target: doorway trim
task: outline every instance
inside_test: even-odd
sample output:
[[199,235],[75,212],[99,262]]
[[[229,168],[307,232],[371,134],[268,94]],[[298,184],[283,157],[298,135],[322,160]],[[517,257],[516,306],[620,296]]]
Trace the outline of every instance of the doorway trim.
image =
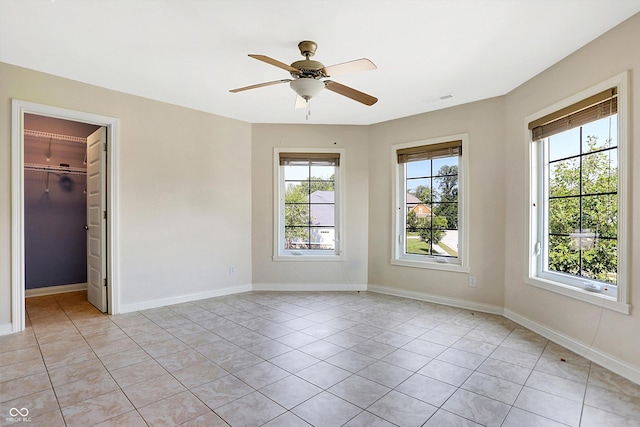
[[107,127],[107,136],[106,171],[107,229],[106,273],[108,281],[107,297],[109,314],[118,314],[120,310],[119,287],[119,266],[118,225],[119,221],[118,180],[118,153],[119,119],[115,118],[14,99],[12,99],[12,122],[11,126],[12,152],[12,176],[11,261],[12,310],[12,332],[19,332],[25,329],[25,268],[24,215],[24,114],[32,114],[87,123]]

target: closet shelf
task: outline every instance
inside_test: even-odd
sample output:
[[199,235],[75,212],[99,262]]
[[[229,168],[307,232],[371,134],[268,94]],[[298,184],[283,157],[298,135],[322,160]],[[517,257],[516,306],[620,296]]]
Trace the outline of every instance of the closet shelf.
[[24,129],[24,137],[35,138],[45,140],[47,140],[42,142],[49,142],[53,141],[67,143],[86,144],[86,138],[57,134],[46,132]]
[[32,163],[24,163],[24,170],[37,171],[48,172],[63,173],[67,174],[84,175],[87,173],[85,169],[76,167],[56,166],[48,165],[44,165]]

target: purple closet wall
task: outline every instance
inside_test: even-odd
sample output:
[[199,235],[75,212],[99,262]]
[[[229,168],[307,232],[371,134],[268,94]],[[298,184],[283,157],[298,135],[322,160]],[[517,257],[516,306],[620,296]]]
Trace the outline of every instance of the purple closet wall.
[[[86,232],[84,228],[86,221],[86,175],[35,171],[25,168],[24,177],[25,253],[25,269],[26,289],[81,283],[87,282],[86,263]],[[56,166],[63,164],[86,170],[85,159],[86,145],[77,143],[52,140],[49,153],[49,140],[45,138],[25,136],[24,143],[25,164],[29,163]],[[29,122],[25,117],[25,129],[45,131],[69,135],[74,133],[70,130],[65,133],[65,125],[71,129],[76,123],[33,116]],[[89,129],[81,132],[86,136],[91,133]],[[42,119],[46,119],[47,126],[41,126]],[[46,161],[49,154],[51,161]]]

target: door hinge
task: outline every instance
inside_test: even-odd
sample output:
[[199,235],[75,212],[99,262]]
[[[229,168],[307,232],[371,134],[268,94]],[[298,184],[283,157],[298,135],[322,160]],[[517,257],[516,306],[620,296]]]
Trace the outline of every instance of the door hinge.
[[107,213],[105,209],[103,212],[103,219],[107,219]]
[[107,287],[107,278],[104,278],[103,281],[103,286],[106,287]]
[[105,143],[107,142],[103,143],[103,151],[105,151],[106,153],[107,149],[107,143]]

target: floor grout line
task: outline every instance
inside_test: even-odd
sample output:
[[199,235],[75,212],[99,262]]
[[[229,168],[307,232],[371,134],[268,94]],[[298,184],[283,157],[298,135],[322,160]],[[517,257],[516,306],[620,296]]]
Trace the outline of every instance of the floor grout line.
[[[401,403],[434,408],[432,415],[408,414],[430,427],[441,417],[484,423],[490,420],[483,415],[459,407],[459,396],[474,396],[468,405],[484,404],[502,408],[490,419],[505,427],[513,427],[520,417],[575,424],[589,423],[585,402],[594,368],[591,363],[503,317],[380,294],[325,292],[250,292],[163,307],[117,316],[107,316],[91,308],[83,292],[27,299],[27,330],[23,336],[33,335],[36,344],[17,349],[37,346],[49,383],[58,411],[64,419],[58,391],[72,383],[86,388],[85,377],[54,386],[51,371],[96,359],[117,388],[67,405],[63,408],[75,408],[111,393],[119,392],[133,409],[100,420],[113,422],[132,411],[146,424],[145,416],[154,416],[143,409],[164,401],[200,407],[187,414],[166,413],[166,417],[184,422],[213,414],[226,422],[253,425],[242,417],[251,416],[257,426],[288,414],[317,425],[316,403],[329,396],[347,412],[329,411],[323,416],[336,416],[339,424],[358,423],[361,417],[371,416],[399,426],[408,421],[400,417],[397,406]],[[539,395],[552,402],[564,402],[559,393],[529,387],[535,371],[538,383],[547,374],[559,384],[578,387],[584,385],[578,414],[571,415],[547,408],[515,405]],[[320,390],[288,409],[279,403],[281,396],[265,394],[262,390],[288,378],[295,378]],[[69,323],[70,336],[80,336],[92,355],[91,359],[79,361],[65,356],[58,341],[46,339],[57,336],[53,326],[56,322]],[[375,394],[372,402],[361,406],[357,397],[332,388],[345,381],[364,379],[389,389]],[[149,390],[160,397],[138,408],[125,390],[139,390],[165,376],[180,386],[180,391]],[[221,405],[206,404],[211,398],[193,391],[218,385],[228,376],[250,390],[240,396],[215,394]],[[121,386],[112,372],[152,362],[158,371],[141,372],[140,380]],[[202,383],[187,376],[180,380],[175,373],[208,362],[227,372],[209,381],[209,371],[201,372]],[[411,380],[446,385],[443,398],[410,389]],[[313,363],[295,371],[284,369],[272,360],[288,354],[294,360],[313,358]],[[105,358],[125,356],[134,350],[149,358],[122,366],[107,364]],[[256,398],[267,405],[264,413],[244,414],[238,408]],[[633,390],[625,413],[640,413],[640,390]],[[131,342],[133,348],[106,353],[109,343],[120,340],[124,349]],[[345,369],[345,360],[332,358],[340,353],[352,363],[351,369]],[[212,341],[187,338],[210,333]],[[508,389],[489,388],[483,379]],[[114,326],[101,331],[101,322]],[[90,338],[104,332],[103,340]],[[330,373],[336,377],[313,377]],[[182,353],[186,359],[171,357]],[[270,374],[263,368],[274,366]],[[269,348],[274,348],[276,355],[270,355]],[[56,361],[58,352],[64,358]],[[564,364],[554,364],[559,358]],[[36,392],[16,399],[33,396]],[[569,363],[574,360],[585,365]]]

